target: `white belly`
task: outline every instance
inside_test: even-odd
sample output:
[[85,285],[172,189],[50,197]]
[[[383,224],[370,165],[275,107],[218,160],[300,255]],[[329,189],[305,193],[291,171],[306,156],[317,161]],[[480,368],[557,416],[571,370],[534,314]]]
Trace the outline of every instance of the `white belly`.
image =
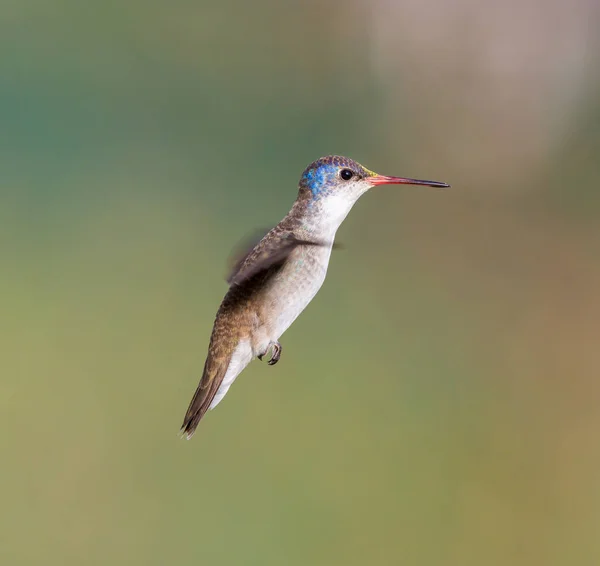
[[331,250],[330,246],[320,248],[301,248],[296,251],[286,266],[274,281],[268,292],[267,299],[271,306],[270,340],[277,341],[311,301],[322,286],[326,276]]

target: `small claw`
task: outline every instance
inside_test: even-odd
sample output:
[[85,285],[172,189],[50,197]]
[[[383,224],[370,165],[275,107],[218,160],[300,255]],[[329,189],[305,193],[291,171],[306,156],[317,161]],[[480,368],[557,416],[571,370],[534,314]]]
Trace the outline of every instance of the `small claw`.
[[273,353],[271,358],[268,362],[268,365],[274,365],[279,361],[281,353],[282,348],[280,344],[277,342],[272,345],[273,349]]
[[270,351],[272,352],[270,360],[267,361],[268,365],[274,365],[279,361],[282,349],[281,345],[277,342],[270,342],[265,351],[256,357],[262,362],[264,356],[268,355]]

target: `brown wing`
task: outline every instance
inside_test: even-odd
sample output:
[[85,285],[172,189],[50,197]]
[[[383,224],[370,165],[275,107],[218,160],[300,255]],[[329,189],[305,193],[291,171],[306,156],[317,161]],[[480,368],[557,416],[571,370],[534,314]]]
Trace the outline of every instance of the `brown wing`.
[[245,261],[258,245],[265,236],[269,233],[270,229],[259,229],[239,242],[231,253],[228,263],[228,273],[226,277],[227,283],[231,283],[232,279],[240,269]]
[[[298,238],[291,233],[277,234],[272,230],[257,243],[247,254],[237,261],[226,281],[231,285],[238,285],[254,277],[260,273],[284,264],[291,252],[299,246],[323,246],[328,244],[320,241],[315,241]],[[336,245],[333,247],[340,247]]]

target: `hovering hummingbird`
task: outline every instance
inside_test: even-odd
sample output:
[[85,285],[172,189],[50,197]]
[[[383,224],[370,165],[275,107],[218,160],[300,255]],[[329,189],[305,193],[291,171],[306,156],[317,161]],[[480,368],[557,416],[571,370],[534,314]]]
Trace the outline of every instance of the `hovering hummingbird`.
[[254,358],[269,357],[268,364],[273,365],[279,361],[282,350],[279,338],[311,301],[324,282],[336,232],[357,200],[372,187],[388,184],[404,184],[449,187],[447,183],[378,175],[349,158],[338,156],[327,156],[319,159],[309,165],[301,175],[297,198],[288,214],[255,245],[234,267],[227,280],[230,286],[216,315],[202,377],[186,413],[181,431],[188,439],[192,437],[202,417],[221,401],[236,378]]

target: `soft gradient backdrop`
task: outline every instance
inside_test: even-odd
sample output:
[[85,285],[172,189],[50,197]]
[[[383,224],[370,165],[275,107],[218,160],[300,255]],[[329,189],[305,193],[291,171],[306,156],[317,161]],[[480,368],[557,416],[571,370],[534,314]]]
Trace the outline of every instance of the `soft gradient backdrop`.
[[[600,558],[600,15],[596,0],[490,0],[258,2],[24,1],[0,3],[0,223],[2,331],[0,397],[0,563],[8,565],[372,565],[507,566],[598,565]],[[223,278],[229,249],[255,228],[275,224],[291,207],[300,173],[309,162],[329,152],[347,155],[382,173],[451,182],[451,191],[412,187],[381,187],[362,199],[337,235],[346,248],[334,254],[324,289],[283,338],[284,354],[278,366],[252,363],[189,443],[176,435],[201,372],[214,315],[226,288]]]

